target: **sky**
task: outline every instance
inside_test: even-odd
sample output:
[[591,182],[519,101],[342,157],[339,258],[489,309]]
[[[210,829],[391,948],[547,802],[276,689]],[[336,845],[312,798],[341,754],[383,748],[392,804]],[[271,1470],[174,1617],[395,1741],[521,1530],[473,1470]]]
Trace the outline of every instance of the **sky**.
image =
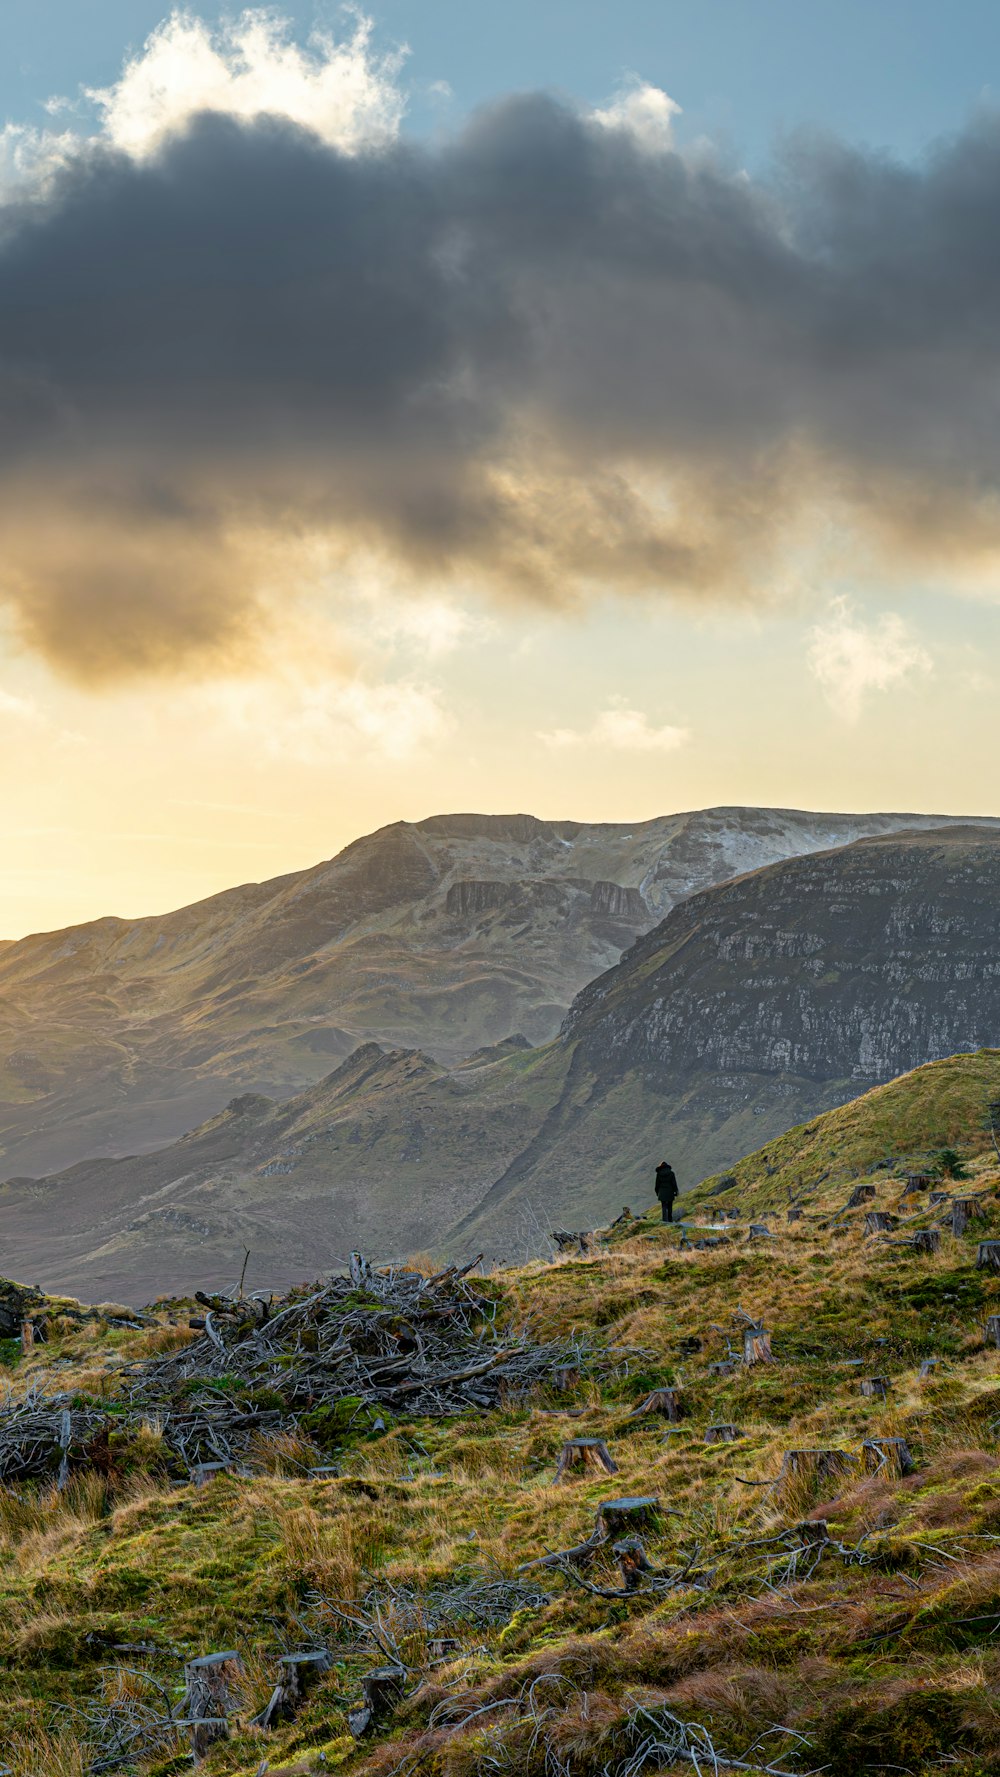
[[305,867],[383,823],[461,808],[624,823],[712,804],[995,813],[1000,599],[1000,15],[988,4],[826,0],[512,0],[501,10],[439,0],[387,0],[368,9],[170,10],[137,0],[7,0],[0,16],[0,784],[0,936],[175,907],[235,883]]

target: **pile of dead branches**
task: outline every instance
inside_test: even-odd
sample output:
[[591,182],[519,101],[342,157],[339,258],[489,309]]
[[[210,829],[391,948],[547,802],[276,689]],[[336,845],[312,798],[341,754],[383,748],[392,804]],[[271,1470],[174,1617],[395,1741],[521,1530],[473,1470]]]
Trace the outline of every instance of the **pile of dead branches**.
[[0,1484],[54,1476],[106,1459],[109,1433],[154,1426],[181,1478],[214,1467],[239,1467],[263,1437],[303,1431],[326,1450],[353,1429],[383,1430],[395,1415],[440,1417],[489,1408],[526,1394],[566,1365],[580,1366],[585,1356],[577,1345],[537,1344],[499,1329],[493,1295],[469,1274],[480,1261],[427,1278],[399,1267],[376,1270],[354,1254],[350,1276],[335,1277],[281,1299],[198,1296],[207,1311],[192,1324],[201,1335],[176,1352],[123,1366],[115,1377],[116,1399],[106,1404],[63,1394],[39,1395],[0,1406]]

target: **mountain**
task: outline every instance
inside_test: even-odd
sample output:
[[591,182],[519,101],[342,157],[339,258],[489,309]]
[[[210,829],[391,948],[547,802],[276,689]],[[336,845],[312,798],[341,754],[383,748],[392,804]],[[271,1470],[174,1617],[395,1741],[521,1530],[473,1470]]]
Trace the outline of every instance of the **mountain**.
[[[92,1310],[0,1281],[5,1335],[27,1324],[44,1338],[0,1340],[0,1669],[0,1741],[9,1777],[68,1777],[116,1768],[166,1776],[191,1771],[198,1695],[229,1727],[194,1767],[217,1776],[479,1777],[637,1777],[714,1771],[843,1777],[995,1777],[1000,1768],[997,1425],[1000,1277],[976,1261],[979,1241],[1000,1242],[1000,1167],[975,1119],[1000,1074],[996,1055],[958,1057],[900,1081],[786,1138],[782,1162],[828,1165],[800,1219],[752,1239],[747,1225],[769,1183],[767,1148],[740,1167],[742,1218],[719,1229],[703,1214],[686,1233],[644,1220],[597,1240],[591,1255],[457,1279],[413,1267],[325,1280],[270,1303],[158,1301],[152,1311]],[[854,1168],[968,1132],[976,1216],[963,1231],[922,1193],[917,1216],[886,1169],[870,1175],[878,1209],[907,1218],[888,1238],[866,1236],[866,1205],[843,1210]],[[907,1235],[938,1224],[938,1251],[919,1250]]]
[[109,918],[0,947],[0,1172],[44,1173],[89,1156],[143,1152],[170,1141],[248,1090],[283,1099],[320,1080],[362,1041],[417,1048],[450,1063],[519,1031],[535,1044],[552,1039],[576,993],[685,895],[770,861],[937,819],[899,815],[829,815],[765,809],[716,809],[626,825],[544,822],[529,816],[451,815],[384,827],[310,870],[234,889],[169,915],[137,920]]
[[282,1103],[247,1093],[184,1138],[146,1156],[86,1162],[47,1179],[9,1179],[0,1192],[8,1264],[47,1283],[97,1294],[230,1281],[248,1245],[259,1276],[288,1280],[344,1257],[352,1246],[398,1256],[425,1247],[518,1256],[540,1249],[548,1225],[587,1228],[649,1200],[652,1164],[666,1151],[687,1187],[798,1125],[929,1059],[1000,1044],[1000,959],[994,957],[1000,887],[1000,832],[984,826],[897,834],[778,864],[688,898],[577,998],[558,1038],[539,1049],[508,1041],[453,1067],[417,1050],[364,1045],[322,1081]]

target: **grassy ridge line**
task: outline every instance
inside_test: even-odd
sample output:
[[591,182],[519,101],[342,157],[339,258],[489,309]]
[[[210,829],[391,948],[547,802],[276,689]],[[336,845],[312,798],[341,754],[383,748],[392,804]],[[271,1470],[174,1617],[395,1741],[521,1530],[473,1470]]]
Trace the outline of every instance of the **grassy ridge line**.
[[[176,1696],[182,1656],[235,1646],[247,1669],[232,1736],[204,1765],[216,1777],[252,1777],[266,1758],[270,1773],[314,1777],[333,1768],[370,1777],[476,1777],[485,1770],[578,1777],[620,1772],[636,1753],[636,1722],[674,1717],[705,1730],[722,1753],[790,1771],[935,1770],[971,1777],[1000,1773],[1000,1355],[982,1341],[984,1316],[1000,1311],[1000,1282],[975,1270],[976,1238],[1000,1235],[1000,1169],[985,1149],[972,1157],[972,1190],[985,1193],[987,1219],[931,1257],[862,1239],[863,1210],[832,1240],[810,1222],[781,1226],[773,1241],[682,1252],[679,1232],[642,1223],[595,1257],[497,1273],[493,1285],[511,1322],[546,1340],[577,1331],[605,1345],[608,1362],[573,1388],[442,1423],[399,1418],[382,1435],[350,1434],[320,1454],[301,1437],[259,1446],[250,1480],[222,1477],[200,1490],[168,1484],[156,1425],[108,1450],[61,1495],[24,1489],[0,1497],[0,1742],[15,1777],[82,1777],[79,1713],[118,1685],[148,1691],[115,1668],[145,1669]],[[547,1573],[547,1599],[486,1628],[453,1616],[454,1661],[433,1663],[429,1617],[408,1620],[397,1600],[512,1580],[520,1563],[585,1538],[602,1497],[650,1493],[670,1507],[645,1545],[658,1568],[693,1560],[697,1585],[610,1602]],[[345,1725],[363,1673],[383,1658],[330,1619],[335,1666],[295,1722],[267,1736],[245,1725],[266,1699],[282,1646],[298,1645],[316,1593],[358,1612],[373,1588],[411,1674],[406,1702],[383,1730],[357,1747]],[[995,1052],[921,1070],[837,1113],[850,1149],[813,1196],[816,1209],[839,1207],[866,1137],[882,1136],[887,1094],[899,1088],[895,1152],[919,1129],[931,1149],[970,1137],[1000,1063]],[[16,1394],[38,1384],[114,1404],[121,1365],[187,1339],[178,1304],[146,1332],[57,1322],[52,1341],[7,1371]],[[918,1462],[915,1475],[864,1474],[859,1461],[841,1485],[767,1487],[788,1448],[834,1447],[859,1456],[866,1437],[903,1436]],[[809,1515],[826,1518],[841,1549],[797,1577],[754,1544]],[[564,1437],[604,1437],[620,1469],[615,1478],[549,1485]],[[713,1370],[737,1341],[736,1306],[766,1321],[777,1361],[768,1367]],[[681,1387],[689,1412],[665,1442],[663,1422],[627,1417],[651,1386]],[[145,1767],[150,1777],[173,1777],[191,1766],[181,1752],[163,1752]],[[735,1422],[746,1436],[734,1445],[706,1446],[707,1425]],[[860,1395],[860,1375],[889,1376],[887,1402]],[[618,1584],[617,1567],[602,1553],[588,1576],[604,1588]],[[308,1479],[301,1465],[336,1459],[339,1479]],[[900,1186],[876,1173],[878,1207],[893,1208]],[[115,1643],[155,1643],[155,1656],[115,1656]],[[927,1122],[935,1103],[952,1107],[947,1127]],[[642,1770],[692,1770],[659,1755]],[[942,1359],[932,1380],[918,1379],[923,1358]]]
[[[842,1184],[877,1177],[879,1171],[921,1170],[939,1148],[952,1147],[977,1155],[988,1146],[987,1105],[1000,1097],[1000,1049],[982,1049],[922,1066],[780,1136],[720,1174],[711,1175],[683,1197],[683,1208],[704,1208],[710,1199],[720,1198],[723,1205],[739,1197],[754,1212],[787,1207],[790,1195],[825,1203]],[[737,1188],[725,1192],[720,1189],[724,1177],[734,1178]]]

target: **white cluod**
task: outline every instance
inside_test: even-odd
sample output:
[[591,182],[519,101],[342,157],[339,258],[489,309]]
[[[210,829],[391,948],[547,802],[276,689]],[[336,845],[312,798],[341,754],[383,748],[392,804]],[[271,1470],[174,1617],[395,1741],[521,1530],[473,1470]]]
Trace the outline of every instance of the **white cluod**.
[[829,620],[812,627],[807,664],[835,711],[850,723],[858,720],[866,697],[873,692],[884,692],[916,676],[925,676],[933,671],[933,661],[925,648],[916,641],[904,620],[897,613],[886,613],[873,623],[867,623],[857,616],[850,601],[841,596],[831,601]]
[[113,86],[87,93],[102,115],[102,133],[116,146],[139,160],[156,151],[163,140],[205,110],[249,120],[264,114],[280,116],[309,129],[330,145],[346,152],[385,142],[397,134],[405,105],[395,80],[401,56],[376,57],[371,46],[371,21],[358,15],[352,35],[339,43],[326,33],[316,33],[306,49],[291,39],[289,22],[262,12],[250,11],[214,29],[187,12],[176,12],[153,33]]

